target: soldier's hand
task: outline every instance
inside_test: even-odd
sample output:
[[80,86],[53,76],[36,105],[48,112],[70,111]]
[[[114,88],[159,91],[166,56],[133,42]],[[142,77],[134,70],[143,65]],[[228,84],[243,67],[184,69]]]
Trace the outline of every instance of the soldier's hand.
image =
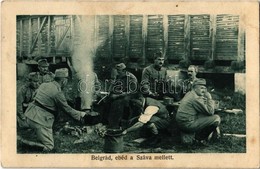
[[209,92],[205,92],[204,97],[208,99],[212,99],[212,97],[210,93]]

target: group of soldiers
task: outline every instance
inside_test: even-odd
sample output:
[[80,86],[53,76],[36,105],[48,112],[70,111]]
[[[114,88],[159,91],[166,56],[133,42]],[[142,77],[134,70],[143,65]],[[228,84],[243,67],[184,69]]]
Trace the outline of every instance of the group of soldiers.
[[[192,65],[187,69],[188,79],[184,80],[182,84],[182,89],[177,92],[178,97],[181,101],[176,99],[176,92],[168,92],[172,85],[171,80],[167,73],[167,69],[163,67],[164,63],[164,58],[161,52],[153,54],[154,63],[143,69],[141,81],[139,83],[135,75],[128,71],[124,63],[120,63],[115,65],[109,89],[108,99],[106,99],[104,106],[105,111],[101,113],[102,117],[102,123],[110,129],[119,129],[123,128],[122,134],[126,134],[144,128],[150,133],[152,140],[156,140],[161,130],[169,128],[171,123],[176,123],[181,133],[181,140],[183,144],[190,144],[208,141],[213,134],[219,137],[219,131],[220,117],[214,114],[214,101],[211,96],[206,87],[206,80],[201,78],[196,77],[198,70],[196,66]],[[27,84],[19,89],[17,95],[17,119],[19,127],[28,127],[34,129],[38,140],[41,146],[43,151],[52,151],[54,147],[53,132],[52,127],[58,110],[62,110],[70,115],[75,119],[80,121],[85,124],[88,118],[87,112],[83,110],[79,111],[69,106],[66,100],[63,90],[68,81],[68,69],[65,68],[57,69],[53,75],[48,69],[49,64],[46,59],[40,59],[38,63],[39,72],[33,72],[29,74]],[[175,98],[179,103],[176,115],[173,119],[162,99],[166,97]],[[122,124],[125,119],[127,122],[127,128]]]

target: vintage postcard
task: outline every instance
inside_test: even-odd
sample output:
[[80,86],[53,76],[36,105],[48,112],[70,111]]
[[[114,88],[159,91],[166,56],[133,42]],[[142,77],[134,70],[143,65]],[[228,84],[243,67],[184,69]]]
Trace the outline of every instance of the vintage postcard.
[[1,167],[111,167],[200,168],[259,168],[259,3],[255,1],[212,2],[208,1],[128,1],[112,1],[108,2],[90,1],[8,1],[2,1],[1,8],[1,120]]

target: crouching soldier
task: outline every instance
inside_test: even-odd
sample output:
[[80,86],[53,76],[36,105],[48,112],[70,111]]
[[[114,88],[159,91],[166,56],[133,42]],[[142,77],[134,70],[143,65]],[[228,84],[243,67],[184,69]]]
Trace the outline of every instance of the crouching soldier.
[[185,95],[181,102],[176,115],[176,120],[178,125],[182,131],[181,134],[181,139],[182,143],[190,144],[194,143],[195,140],[201,142],[201,143],[207,141],[208,137],[211,133],[217,129],[220,123],[220,118],[218,115],[214,115],[214,102],[209,92],[207,92],[206,85],[206,79],[194,79],[192,86],[192,90]]
[[30,103],[32,102],[36,91],[39,86],[39,77],[37,73],[35,72],[30,72],[27,78],[27,83],[20,88],[18,89],[17,96],[17,118],[18,126],[21,127],[26,127],[26,123],[24,113]]
[[59,108],[64,111],[70,115],[75,119],[81,121],[79,120],[84,120],[86,113],[78,111],[72,108],[68,105],[63,92],[62,93],[62,89],[67,83],[68,79],[68,69],[63,68],[55,70],[55,77],[53,82],[44,83],[39,87],[34,99],[34,102],[30,104],[25,113],[25,116],[29,127],[35,130],[37,138],[40,143],[37,143],[37,145],[42,147],[44,151],[48,152],[53,150],[54,146],[53,133],[52,127],[54,122],[55,117]]
[[123,131],[123,134],[127,134],[127,133],[135,131],[143,127],[144,125],[152,134],[152,135],[149,140],[153,141],[148,144],[152,145],[155,144],[160,141],[159,140],[158,136],[159,132],[159,130],[163,129],[167,129],[170,123],[170,118],[169,113],[165,106],[159,102],[159,101],[152,98],[147,97],[147,98],[142,97],[138,100],[131,100],[135,102],[136,102],[133,106],[137,108],[137,110],[141,111],[137,122],[130,127]]

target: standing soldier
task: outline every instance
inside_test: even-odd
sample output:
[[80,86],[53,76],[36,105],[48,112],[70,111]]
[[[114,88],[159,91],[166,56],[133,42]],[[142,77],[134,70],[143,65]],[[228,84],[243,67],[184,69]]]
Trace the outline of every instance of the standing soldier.
[[28,79],[27,83],[20,88],[18,89],[17,96],[17,120],[19,127],[25,127],[25,119],[24,113],[30,102],[31,103],[33,100],[33,98],[37,89],[39,86],[39,77],[37,73],[35,72],[31,72],[28,76],[27,81]]
[[39,72],[36,73],[39,75],[39,80],[40,84],[53,81],[54,78],[54,74],[53,73],[49,71],[49,64],[46,59],[40,59],[38,62],[38,66]]
[[25,113],[27,123],[29,127],[35,130],[37,138],[40,143],[34,144],[43,148],[43,152],[44,151],[50,152],[49,151],[53,150],[54,146],[53,133],[52,127],[56,116],[59,108],[60,109],[72,116],[75,119],[80,121],[86,119],[85,112],[78,111],[70,107],[67,102],[62,89],[67,84],[68,80],[68,69],[63,68],[55,70],[55,76],[54,81],[41,84],[35,96],[33,104],[30,104]]

